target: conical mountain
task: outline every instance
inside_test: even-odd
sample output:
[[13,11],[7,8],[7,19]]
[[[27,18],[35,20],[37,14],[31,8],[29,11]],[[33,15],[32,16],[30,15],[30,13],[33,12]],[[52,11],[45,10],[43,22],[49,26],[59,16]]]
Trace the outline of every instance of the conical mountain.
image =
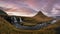
[[53,19],[52,17],[48,17],[44,15],[40,10],[37,14],[37,15],[34,16],[33,19],[39,22],[45,22],[49,21]]
[[33,17],[37,16],[42,17],[48,17],[46,16],[40,11],[37,13],[38,14]]
[[34,17],[22,17],[22,18],[24,22],[33,23],[39,23],[44,22],[42,23],[49,21],[53,19],[53,18],[45,16],[40,10]]

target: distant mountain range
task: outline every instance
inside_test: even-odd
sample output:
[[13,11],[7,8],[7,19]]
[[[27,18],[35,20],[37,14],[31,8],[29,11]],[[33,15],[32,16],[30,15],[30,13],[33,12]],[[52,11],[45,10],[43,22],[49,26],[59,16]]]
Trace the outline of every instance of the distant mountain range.
[[56,19],[59,20],[60,20],[60,16],[56,16]]

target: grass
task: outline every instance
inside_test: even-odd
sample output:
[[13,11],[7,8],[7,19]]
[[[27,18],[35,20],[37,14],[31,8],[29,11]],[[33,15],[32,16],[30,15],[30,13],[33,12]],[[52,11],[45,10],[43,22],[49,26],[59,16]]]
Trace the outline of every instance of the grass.
[[55,28],[59,26],[60,26],[60,21],[57,21],[57,23],[44,28],[40,30],[23,30],[15,28],[15,27],[8,22],[4,20],[4,19],[0,17],[0,34],[55,34],[57,32],[53,29]]
[[[21,30],[21,29],[14,28],[16,27],[10,24],[9,22],[8,22],[4,19],[2,17],[0,17],[0,34],[56,34],[56,31],[55,28],[60,27],[60,20],[58,21],[54,24],[53,25],[50,25],[39,30]],[[33,17],[34,20],[38,21],[38,22],[43,21],[43,22],[48,21],[52,19],[44,16],[44,17],[43,16],[42,17],[38,15],[37,15],[36,17]],[[37,22],[34,22],[37,23]],[[31,19],[29,21],[31,20]],[[38,16],[38,17],[37,16]],[[27,18],[28,19],[28,18]]]

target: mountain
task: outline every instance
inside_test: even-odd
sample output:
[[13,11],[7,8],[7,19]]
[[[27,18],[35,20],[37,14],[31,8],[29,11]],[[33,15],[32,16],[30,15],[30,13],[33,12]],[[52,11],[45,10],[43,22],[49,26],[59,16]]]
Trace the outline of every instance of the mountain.
[[[26,34],[27,33],[27,34],[45,34],[46,33],[46,34],[54,34],[57,33],[59,30],[56,29],[59,29],[59,28],[56,28],[60,26],[60,21],[55,24],[52,25],[39,30],[21,30],[21,29],[18,29],[14,27],[13,25],[12,25],[4,19],[2,17],[0,17],[0,32],[1,34],[6,34],[7,33],[7,34],[17,34],[18,33],[19,34],[20,33],[20,34]],[[56,31],[57,30],[57,31]]]
[[24,22],[31,23],[41,23],[44,22],[42,23],[49,21],[53,19],[53,18],[45,16],[40,10],[34,17],[21,17]]
[[36,16],[43,17],[48,17],[46,16],[40,11],[36,14],[38,15],[34,15]]
[[[17,34],[18,33],[19,34],[20,33],[20,34],[26,34],[27,33],[27,34],[45,34],[46,33],[46,34],[54,34],[57,33],[59,31],[59,28],[58,27],[60,27],[60,20],[56,22],[56,24],[50,25],[48,26],[39,30],[21,30],[21,29],[18,29],[16,27],[12,25],[3,18],[3,17],[0,16],[0,32],[1,34],[6,34],[7,33],[7,34]],[[35,16],[26,20],[28,20],[30,19],[30,20],[32,20],[31,22],[29,21],[30,24],[31,22],[34,21],[34,23],[38,23],[35,21],[38,18],[38,15],[39,15],[39,18],[40,20],[39,21],[43,20],[44,21],[45,19],[44,18],[46,18],[48,21],[51,20],[51,17],[47,17],[47,16],[46,17],[43,16],[43,17],[41,17],[42,15],[40,13],[42,12],[40,12],[38,13],[37,17]],[[34,20],[32,20],[33,18]],[[25,18],[26,19],[26,17]],[[43,18],[43,17],[45,17]],[[48,18],[50,18],[48,19]]]
[[0,15],[7,15],[7,13],[6,13],[2,10],[0,10]]

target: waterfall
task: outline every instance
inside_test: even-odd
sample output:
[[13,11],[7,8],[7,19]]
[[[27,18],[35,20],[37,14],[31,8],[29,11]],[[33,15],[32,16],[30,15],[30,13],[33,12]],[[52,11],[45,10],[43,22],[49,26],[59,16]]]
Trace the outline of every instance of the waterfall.
[[18,22],[17,21],[16,17],[12,17],[14,18],[14,22]]
[[20,22],[23,22],[21,18],[20,17]]

